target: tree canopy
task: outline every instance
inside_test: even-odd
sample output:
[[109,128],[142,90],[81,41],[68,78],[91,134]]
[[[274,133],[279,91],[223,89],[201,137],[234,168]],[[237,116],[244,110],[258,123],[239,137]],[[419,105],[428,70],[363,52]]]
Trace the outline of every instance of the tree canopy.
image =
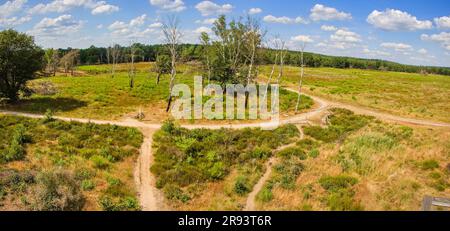
[[12,101],[18,101],[19,91],[26,89],[26,82],[34,78],[36,73],[44,68],[45,64],[44,57],[44,51],[35,44],[33,37],[27,35],[13,30],[0,31],[0,98],[6,98]]

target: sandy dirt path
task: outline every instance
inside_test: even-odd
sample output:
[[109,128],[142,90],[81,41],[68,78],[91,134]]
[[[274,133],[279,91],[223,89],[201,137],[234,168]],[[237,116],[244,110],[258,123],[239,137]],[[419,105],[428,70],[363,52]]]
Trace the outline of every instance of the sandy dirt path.
[[[160,191],[155,188],[155,180],[153,176],[150,172],[150,167],[153,160],[153,155],[151,149],[153,132],[161,127],[161,124],[151,124],[145,123],[132,119],[126,119],[121,121],[99,120],[95,120],[80,118],[75,118],[55,116],[55,119],[66,121],[74,121],[83,123],[106,124],[121,126],[138,128],[143,131],[145,138],[141,148],[141,155],[139,156],[135,172],[135,176],[141,205],[144,210],[165,210],[163,199]],[[416,125],[440,127],[450,127],[450,124],[446,123],[415,119],[392,115],[364,108],[337,102],[332,102],[318,97],[305,94],[313,99],[318,105],[318,107],[308,112],[304,113],[281,120],[278,125],[270,122],[265,122],[249,124],[211,125],[181,125],[188,129],[204,128],[211,129],[229,128],[232,129],[238,129],[250,127],[256,127],[269,128],[290,123],[296,124],[309,122],[309,118],[319,115],[328,109],[334,107],[339,107],[351,110],[358,114],[370,115],[382,120]],[[265,182],[270,175],[271,167],[269,166],[267,171],[255,186],[247,201],[246,210],[254,210],[254,199],[263,186]],[[0,110],[0,114],[22,116],[32,118],[43,118],[46,116],[35,114]],[[293,92],[298,91],[286,87],[286,89]],[[275,160],[269,160],[267,165],[270,165]]]
[[[265,165],[266,169],[265,173],[263,175],[258,181],[255,185],[252,190],[249,194],[247,198],[245,207],[244,207],[243,211],[256,211],[256,207],[255,203],[257,194],[261,191],[271,175],[272,171],[272,166],[277,163],[276,153],[284,149],[295,146],[297,142],[293,142],[293,143],[280,147],[276,150],[274,154],[268,161]],[[299,140],[302,140],[304,137],[303,129],[299,126],[297,126],[300,132],[300,136]]]
[[138,195],[142,211],[160,211],[169,210],[169,209],[164,202],[164,197],[162,192],[155,187],[156,183],[156,178],[150,173],[150,168],[153,163],[154,159],[152,149],[152,138],[155,131],[154,129],[144,129],[140,129],[144,136],[144,140],[140,149],[140,154],[137,161],[134,174],[136,185]]

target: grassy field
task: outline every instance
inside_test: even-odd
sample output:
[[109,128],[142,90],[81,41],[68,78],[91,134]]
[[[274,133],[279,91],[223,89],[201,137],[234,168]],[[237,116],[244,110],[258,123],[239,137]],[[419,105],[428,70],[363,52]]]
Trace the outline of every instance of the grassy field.
[[143,137],[141,133],[135,129],[118,127],[116,126],[72,123],[53,120],[49,118],[39,120],[19,117],[0,115],[0,179],[0,210],[140,210],[134,189],[133,169]]
[[297,142],[297,146],[289,150],[278,153],[278,162],[274,165],[271,177],[257,196],[257,208],[263,210],[420,210],[423,197],[427,195],[446,197],[450,196],[450,162],[450,134],[449,129],[413,127],[408,127],[380,122],[370,117],[355,115],[345,110],[334,110],[329,127],[311,126],[304,127],[305,139]]
[[[419,118],[446,122],[450,122],[450,78],[447,76],[414,74],[410,73],[390,72],[369,70],[349,69],[321,68],[306,68],[304,81],[305,87],[305,92],[335,101],[348,103],[387,112],[392,114],[415,118]],[[298,85],[300,71],[298,67],[292,67],[290,66],[285,68],[285,76],[283,80],[283,85]],[[271,70],[271,66],[262,66],[260,73],[262,78],[267,77]]]
[[[166,102],[168,95],[169,76],[163,74],[160,84],[156,84],[156,73],[149,71],[152,65],[148,63],[138,63],[134,89],[130,89],[126,64],[120,64],[113,79],[109,73],[108,65],[84,66],[78,67],[78,76],[72,77],[59,74],[55,77],[42,78],[32,81],[29,85],[36,93],[29,98],[25,98],[15,105],[7,105],[5,109],[43,114],[49,109],[55,112],[55,115],[84,118],[99,119],[118,119],[135,116],[141,107],[146,117],[144,121],[161,122],[167,119],[171,114],[165,112]],[[297,98],[297,94],[284,90],[280,90],[280,108],[284,115],[293,115]],[[193,77],[200,74],[198,66],[181,65],[178,70],[177,83],[183,83],[193,87]],[[308,97],[303,97],[301,110],[307,110],[313,106],[313,101]]]

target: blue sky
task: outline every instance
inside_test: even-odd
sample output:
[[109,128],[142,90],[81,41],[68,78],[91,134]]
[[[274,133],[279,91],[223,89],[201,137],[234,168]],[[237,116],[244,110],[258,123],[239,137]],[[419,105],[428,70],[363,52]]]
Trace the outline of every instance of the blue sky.
[[29,0],[0,0],[0,29],[13,28],[35,36],[37,42],[40,46],[59,48],[64,47],[85,48],[91,45],[104,46],[114,43],[126,45],[136,41],[148,44],[161,43],[160,23],[169,15],[176,15],[180,19],[184,42],[197,43],[199,34],[203,31],[210,32],[211,22],[221,13],[230,18],[237,18],[249,14],[261,20],[262,25],[268,32],[265,39],[268,45],[277,36],[284,40],[290,49],[299,49],[301,43],[306,43],[306,50],[324,54],[385,59],[410,64],[450,66],[450,5],[447,0],[410,1],[404,0],[324,0],[320,1],[304,0],[213,0],[209,1],[191,0],[51,0],[45,1]]

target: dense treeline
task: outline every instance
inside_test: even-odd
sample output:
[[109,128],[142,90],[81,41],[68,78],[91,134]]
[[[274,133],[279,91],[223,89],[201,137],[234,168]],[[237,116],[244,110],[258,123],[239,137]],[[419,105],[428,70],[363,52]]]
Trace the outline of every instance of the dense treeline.
[[[367,59],[348,57],[330,56],[306,52],[304,54],[304,62],[307,67],[323,67],[346,68],[368,69],[377,70],[393,71],[413,73],[429,73],[446,75],[450,75],[450,68],[446,67],[421,66],[407,65],[394,62],[376,59]],[[299,66],[300,64],[300,52],[292,51],[288,51],[285,58],[285,64]],[[272,61],[275,56],[275,50],[265,50],[263,55],[264,59],[259,62],[265,64],[272,63]]]
[[[91,47],[84,49],[79,49],[80,55],[79,59],[81,65],[108,64],[107,55],[107,48],[91,46]],[[167,54],[165,45],[146,45],[138,43],[133,45],[137,47],[141,52],[143,54],[136,57],[136,62],[141,62],[145,61],[152,62],[156,61],[158,55],[163,54]],[[197,60],[201,55],[203,47],[201,45],[184,44],[180,45],[181,55],[182,61],[186,61]],[[65,49],[59,49],[59,53],[62,55],[72,50],[72,48]],[[126,62],[126,56],[122,55],[120,58],[119,62]],[[120,53],[125,54],[128,47],[119,47],[123,51]]]
[[[394,62],[376,59],[367,59],[347,57],[330,56],[306,52],[304,54],[305,67],[321,67],[350,68],[393,71],[413,73],[424,73],[450,75],[450,68],[446,67],[421,66],[407,65],[401,64]],[[99,64],[107,64],[107,48],[92,46],[86,49],[80,49],[80,64],[84,65]],[[204,46],[197,44],[183,44],[179,46],[180,50],[180,61],[185,62],[197,60],[201,59],[204,51]],[[147,61],[154,62],[159,54],[168,54],[164,45],[153,45],[135,44],[143,51],[142,55],[136,58],[136,62]],[[271,49],[259,49],[260,54],[257,61],[258,64],[273,64],[276,51]],[[288,51],[285,58],[284,64],[300,66],[300,52],[294,51]],[[71,50],[71,48],[58,50],[60,54],[64,54]],[[120,62],[125,62],[126,57],[122,57]],[[121,47],[125,51],[128,47]]]

